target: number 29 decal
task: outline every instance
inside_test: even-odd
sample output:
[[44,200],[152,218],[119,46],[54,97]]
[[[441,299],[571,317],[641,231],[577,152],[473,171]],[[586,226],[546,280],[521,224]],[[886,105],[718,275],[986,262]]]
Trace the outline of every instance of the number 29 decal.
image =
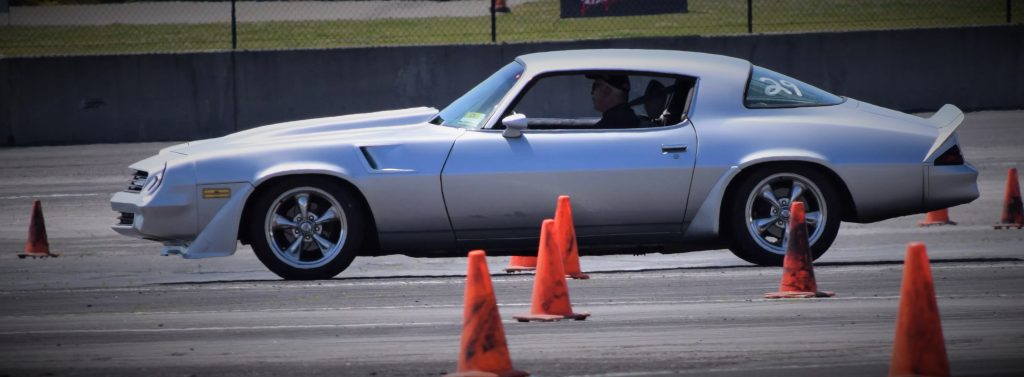
[[774,96],[784,92],[787,95],[802,97],[802,93],[796,85],[786,80],[779,80],[777,81],[768,77],[761,77],[759,81],[770,84],[764,88],[765,95]]

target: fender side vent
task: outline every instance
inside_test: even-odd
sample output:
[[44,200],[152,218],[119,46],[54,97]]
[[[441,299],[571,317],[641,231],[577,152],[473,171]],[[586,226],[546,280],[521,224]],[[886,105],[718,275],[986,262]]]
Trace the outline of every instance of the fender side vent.
[[406,155],[400,145],[373,145],[371,146],[360,146],[359,148],[369,168],[371,173],[384,173],[388,174],[403,173],[415,173],[414,169],[403,167],[407,164],[411,164],[410,160],[411,156]]
[[360,147],[360,149],[364,157],[371,168],[375,170],[379,170],[378,164],[366,147]]

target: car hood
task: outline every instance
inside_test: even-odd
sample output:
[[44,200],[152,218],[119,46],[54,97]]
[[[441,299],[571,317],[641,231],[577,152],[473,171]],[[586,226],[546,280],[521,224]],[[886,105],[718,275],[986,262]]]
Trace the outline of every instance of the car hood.
[[189,155],[218,150],[228,147],[255,145],[266,145],[299,142],[307,140],[321,140],[328,139],[350,141],[370,139],[401,132],[400,128],[419,126],[435,117],[438,113],[438,109],[427,107],[405,109],[311,119],[268,125],[239,132],[218,138],[193,141],[164,148],[159,154],[175,153],[181,155]]

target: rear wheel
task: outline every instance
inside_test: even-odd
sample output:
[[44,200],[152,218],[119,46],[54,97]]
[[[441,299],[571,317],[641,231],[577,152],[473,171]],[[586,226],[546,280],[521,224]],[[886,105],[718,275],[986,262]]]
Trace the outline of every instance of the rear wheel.
[[730,249],[738,257],[752,263],[765,266],[781,266],[786,250],[784,238],[790,215],[790,205],[795,201],[804,201],[809,243],[813,258],[817,259],[829,248],[837,235],[841,217],[838,191],[830,179],[816,170],[804,166],[794,165],[760,169],[745,178],[734,192],[728,210],[729,222],[732,239]]
[[248,220],[248,231],[254,252],[265,266],[280,277],[291,280],[331,279],[350,265],[362,243],[365,226],[365,217],[359,204],[348,190],[336,182],[323,178],[295,178],[279,182],[258,195],[250,212],[255,218]]

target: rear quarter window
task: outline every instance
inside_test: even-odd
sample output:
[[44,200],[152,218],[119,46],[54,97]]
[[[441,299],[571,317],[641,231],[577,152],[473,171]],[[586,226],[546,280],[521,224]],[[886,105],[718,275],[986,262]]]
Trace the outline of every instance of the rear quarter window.
[[843,98],[779,73],[753,65],[744,100],[744,105],[749,108],[780,108],[836,105],[845,102]]

